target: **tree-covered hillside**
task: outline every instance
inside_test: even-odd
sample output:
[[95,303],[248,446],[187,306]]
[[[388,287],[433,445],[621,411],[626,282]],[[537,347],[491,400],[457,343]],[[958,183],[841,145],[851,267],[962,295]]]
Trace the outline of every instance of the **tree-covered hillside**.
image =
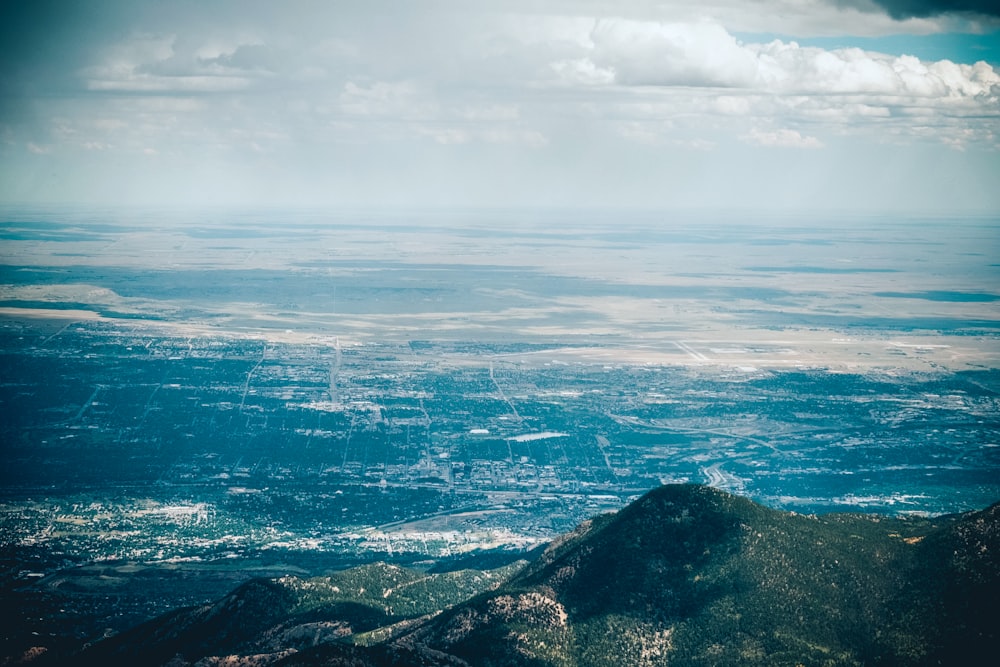
[[985,664],[1000,648],[993,606],[1000,597],[1000,503],[980,512],[930,519],[838,514],[809,516],[770,509],[725,492],[695,484],[658,487],[618,513],[597,517],[556,541],[534,561],[487,572],[467,570],[436,575],[384,565],[368,566],[317,579],[288,578],[250,582],[214,605],[176,612],[95,645],[76,658],[90,664],[307,665],[521,665],[562,667],[592,665],[900,665]]

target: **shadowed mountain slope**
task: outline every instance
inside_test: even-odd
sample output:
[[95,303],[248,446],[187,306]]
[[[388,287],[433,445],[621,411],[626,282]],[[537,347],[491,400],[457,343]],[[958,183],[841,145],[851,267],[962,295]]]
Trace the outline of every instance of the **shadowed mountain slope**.
[[894,519],[857,515],[804,516],[773,510],[708,487],[677,485],[657,488],[617,514],[598,518],[556,543],[538,560],[501,588],[447,613],[399,641],[415,646],[426,645],[478,664],[588,665],[617,664],[717,665],[722,664],[936,664],[938,658],[978,657],[998,649],[996,633],[983,614],[999,591],[997,507],[964,518]]
[[[302,603],[301,580],[253,581],[213,606],[171,614],[94,647],[81,658],[132,657],[131,664],[160,664],[179,654],[188,665],[206,656],[233,656],[231,664],[333,665],[775,665],[901,665],[982,664],[994,659],[1000,646],[993,610],[1000,594],[1000,504],[976,513],[932,519],[839,514],[806,516],[769,509],[719,490],[693,485],[669,485],[654,490],[616,514],[600,516],[554,542],[541,556],[500,585],[466,586],[449,594],[422,592],[402,612],[355,597],[356,609]],[[411,588],[423,574],[384,566],[367,571],[372,591],[393,593],[402,577]],[[311,642],[291,642],[288,630],[336,621],[351,629],[319,635]],[[350,634],[381,628],[357,639],[368,646],[345,644]],[[149,651],[157,644],[175,653]],[[198,664],[224,664],[210,659]]]
[[[77,660],[88,665],[123,665],[200,664],[269,664],[283,657],[314,646],[340,642],[359,633],[398,626],[466,600],[475,595],[498,586],[525,563],[521,562],[490,571],[464,570],[432,574],[381,563],[362,566],[328,576],[305,579],[295,577],[250,580],[214,604],[174,611],[84,650]],[[230,661],[211,660],[231,656]]]

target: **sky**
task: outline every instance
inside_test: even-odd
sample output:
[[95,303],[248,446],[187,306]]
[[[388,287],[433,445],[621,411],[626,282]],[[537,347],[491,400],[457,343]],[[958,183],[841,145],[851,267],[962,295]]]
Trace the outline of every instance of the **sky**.
[[0,205],[31,205],[456,208],[475,207],[576,207],[1000,214],[1000,4],[992,0],[726,0],[686,1],[524,0],[332,1],[0,0]]

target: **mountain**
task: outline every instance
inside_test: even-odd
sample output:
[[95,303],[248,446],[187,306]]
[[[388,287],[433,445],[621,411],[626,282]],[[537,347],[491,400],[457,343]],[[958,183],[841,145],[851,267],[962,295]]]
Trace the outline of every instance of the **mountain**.
[[660,486],[617,513],[597,517],[559,539],[532,563],[499,571],[428,574],[381,565],[316,580],[288,578],[250,582],[216,604],[167,615],[88,649],[78,657],[84,664],[313,665],[690,665],[900,665],[989,664],[1000,649],[994,605],[1000,598],[1000,503],[980,512],[930,519],[838,514],[808,516],[774,510],[711,488],[693,485]]
[[177,610],[87,648],[75,660],[84,665],[183,665],[201,661],[199,665],[247,665],[268,664],[308,647],[339,642],[348,636],[356,640],[368,631],[386,632],[468,599],[481,592],[497,587],[525,563],[519,562],[490,571],[464,570],[431,574],[383,563],[365,565],[328,576],[305,579],[294,577],[250,580],[214,604]]
[[791,665],[930,664],[962,662],[973,664],[1000,649],[991,607],[1000,592],[1000,504],[976,514],[936,519],[893,519],[856,515],[805,516],[773,510],[711,488],[679,485],[657,488],[617,514],[598,518],[553,545],[544,555],[501,588],[447,612],[397,642],[406,646],[429,646],[475,664],[516,665],[709,665],[732,664]]

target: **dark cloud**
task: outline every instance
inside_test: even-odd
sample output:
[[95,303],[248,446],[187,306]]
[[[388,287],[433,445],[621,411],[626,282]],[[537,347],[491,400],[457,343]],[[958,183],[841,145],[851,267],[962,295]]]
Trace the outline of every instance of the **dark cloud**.
[[37,78],[40,73],[63,81],[75,68],[86,64],[95,50],[109,41],[125,34],[134,20],[134,13],[125,6],[103,2],[68,2],[57,0],[0,0],[0,72],[6,82],[16,79]]
[[996,0],[872,0],[875,4],[884,9],[892,17],[899,20],[909,18],[918,17],[922,18],[950,13],[972,13],[990,16],[1000,17],[1000,2]]
[[111,3],[97,2],[68,2],[57,0],[0,0],[0,122],[22,122],[30,120],[33,112],[30,100],[79,92],[82,87],[76,69],[89,63],[98,49],[117,36],[125,34],[133,17],[131,12]]

